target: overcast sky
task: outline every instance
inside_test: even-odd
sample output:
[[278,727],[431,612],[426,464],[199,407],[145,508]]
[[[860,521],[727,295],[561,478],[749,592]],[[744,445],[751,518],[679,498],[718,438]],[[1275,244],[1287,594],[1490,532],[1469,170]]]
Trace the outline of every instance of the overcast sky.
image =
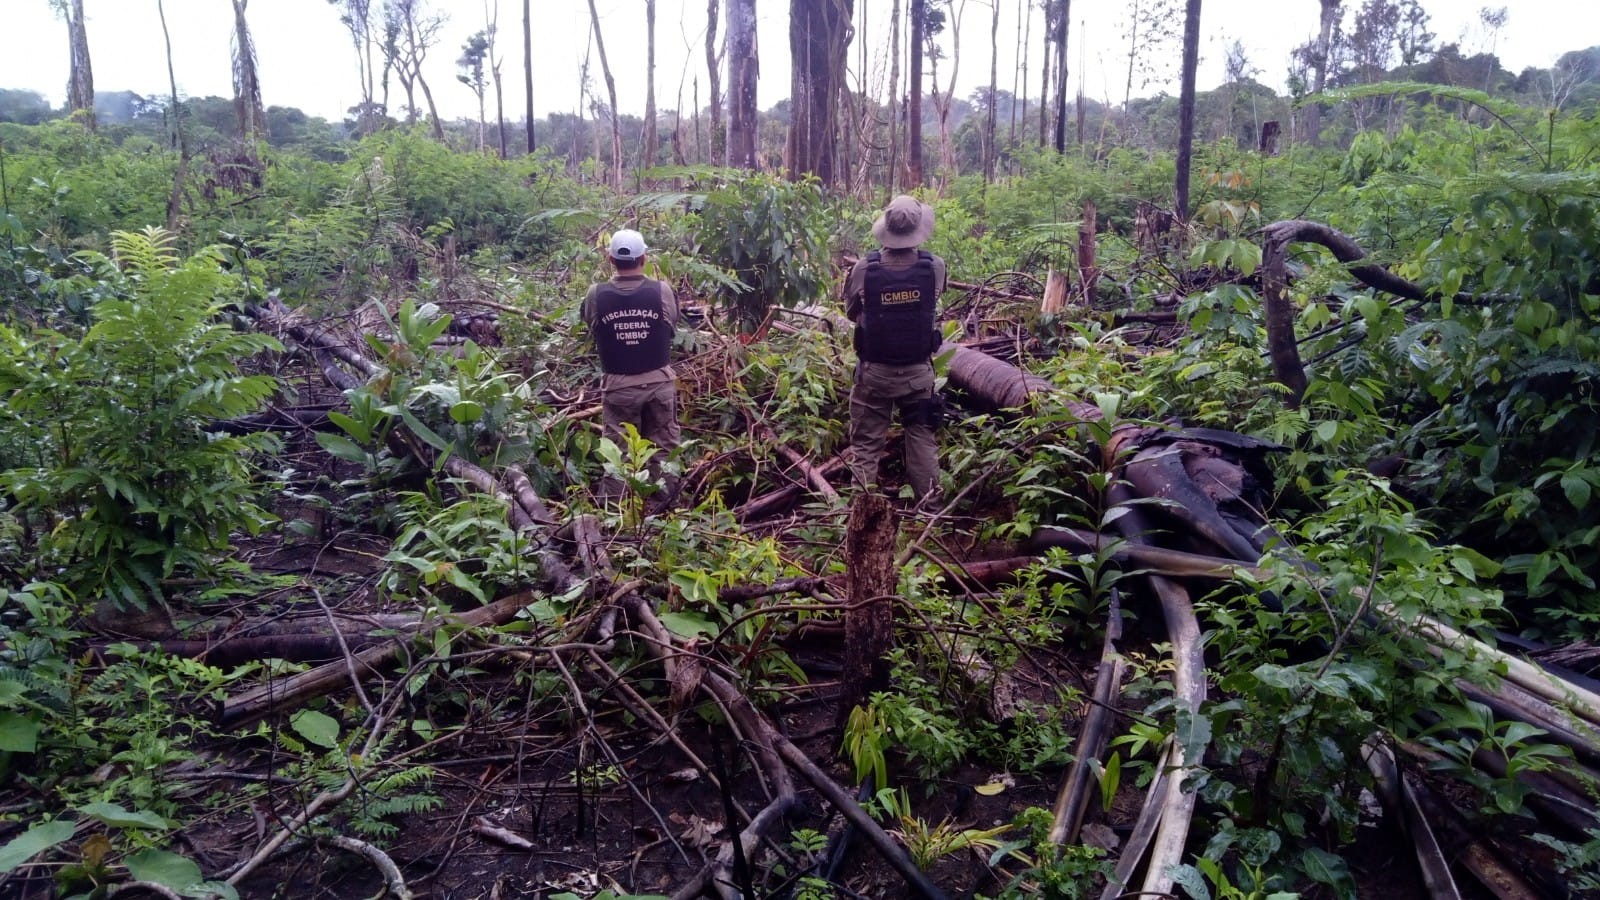
[[[255,0],[247,10],[258,53],[264,101],[336,120],[359,98],[359,84],[350,40],[329,0]],[[1440,43],[1457,41],[1466,53],[1493,49],[1513,72],[1529,66],[1549,67],[1561,53],[1600,43],[1600,2],[1574,0],[1421,0]],[[1237,38],[1262,82],[1282,90],[1290,48],[1315,33],[1319,4],[1314,0],[1203,0],[1200,88],[1220,84],[1224,51]],[[164,96],[168,93],[164,47],[156,0],[84,0],[96,89]],[[0,0],[0,87],[37,90],[55,104],[62,102],[68,67],[66,30],[45,0]],[[579,109],[580,71],[592,44],[587,0],[532,0],[535,116]],[[233,17],[229,0],[165,0],[166,16],[174,46],[174,68],[182,95],[231,97],[230,56]],[[1123,100],[1128,66],[1127,3],[1080,0],[1074,6],[1069,48],[1070,90],[1115,103]],[[657,102],[659,109],[692,108],[707,102],[704,45],[707,0],[657,0]],[[642,113],[645,95],[644,0],[595,0],[623,112]],[[476,98],[456,77],[455,61],[466,38],[483,27],[485,0],[427,0],[448,18],[440,44],[430,54],[426,74],[444,116],[476,117]],[[765,109],[788,94],[788,0],[758,0],[759,104]],[[854,0],[860,39],[850,52],[851,85],[881,96],[887,84],[887,16],[892,0]],[[960,12],[957,95],[965,97],[989,83],[991,0],[953,0]],[[523,106],[521,1],[498,0],[507,119],[520,119]],[[999,85],[1010,91],[1019,69],[1019,7],[1033,0],[994,0],[1000,4]],[[1039,15],[1033,14],[1027,97],[1038,97]],[[1478,12],[1486,5],[1508,7],[1509,19],[1496,36],[1483,27]],[[1136,75],[1135,97],[1177,87],[1160,79],[1142,88]],[[597,54],[590,65],[594,92],[605,95]],[[1176,47],[1148,53],[1150,60],[1176,60]],[[949,57],[939,63],[939,86],[949,86]],[[391,93],[391,111],[402,105],[397,83]],[[948,29],[940,41],[948,49],[954,40]],[[1176,74],[1171,62],[1156,68]]]

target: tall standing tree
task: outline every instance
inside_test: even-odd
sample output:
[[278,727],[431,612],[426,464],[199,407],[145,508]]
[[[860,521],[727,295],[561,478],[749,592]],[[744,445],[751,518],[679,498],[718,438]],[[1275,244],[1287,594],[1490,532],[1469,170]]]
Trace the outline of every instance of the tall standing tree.
[[69,78],[67,86],[67,105],[71,111],[81,111],[85,126],[91,131],[95,131],[96,123],[94,108],[94,83],[83,9],[83,0],[51,0],[53,8],[66,21],[69,37]]
[[728,15],[726,56],[728,67],[728,121],[725,160],[727,166],[750,170],[757,169],[757,87],[759,72],[755,0],[727,0]]
[[1053,39],[1056,63],[1054,148],[1059,155],[1065,153],[1067,80],[1068,74],[1068,55],[1067,51],[1070,14],[1070,0],[1060,0],[1056,18]]
[[611,133],[613,176],[612,181],[613,187],[620,191],[622,184],[622,146],[618,105],[614,78],[610,68],[603,41],[598,14],[594,0],[589,0],[589,4],[594,42],[599,54],[603,75],[607,88],[610,107],[609,113]]
[[485,96],[488,80],[486,69],[489,41],[484,31],[479,31],[468,38],[457,61],[457,79],[471,89],[476,97],[478,105],[478,131],[477,146],[481,152],[486,146]]
[[253,140],[265,134],[266,120],[260,89],[256,56],[246,17],[247,0],[232,0],[235,22],[232,63],[235,114],[240,136],[244,140]]
[[791,178],[806,173],[815,174],[824,185],[836,184],[838,100],[843,86],[849,44],[852,37],[853,0],[790,0],[791,88],[791,117],[786,156]]
[[915,186],[920,186],[924,179],[922,143],[922,122],[921,103],[923,87],[922,71],[927,12],[927,0],[911,0],[910,5],[911,28],[907,118],[908,133],[907,140],[908,151],[907,160],[909,182]]
[[[950,113],[959,66],[959,33],[961,13],[965,6],[964,0],[944,0],[947,10],[931,9],[925,31],[927,42],[926,53],[929,63],[930,96],[933,102],[938,122],[941,184],[945,184],[957,175],[950,130]],[[943,50],[935,41],[935,37],[944,31],[948,24],[951,36],[950,46],[957,49],[950,55],[951,69],[947,88],[941,92],[938,75],[938,63],[944,56]]]
[[371,13],[372,0],[327,0],[339,10],[340,18],[350,35],[357,58],[361,102],[356,109],[357,130],[366,134],[377,127],[379,117],[385,112],[376,105],[376,83],[374,63],[374,55],[381,50],[381,44],[373,40],[373,23]]
[[[708,0],[708,21],[705,50],[708,71],[710,134],[708,145],[708,162],[715,165],[718,145],[725,140],[722,128],[721,105],[721,85],[720,81],[721,61],[717,48],[718,44],[717,37],[720,0]],[[725,153],[722,161],[727,162]]]
[[900,160],[900,92],[899,85],[901,54],[900,50],[901,0],[892,0],[890,19],[891,30],[889,43],[891,63],[886,106],[889,132],[887,144],[889,153],[888,164],[888,176],[885,180],[887,194],[892,194],[902,182]]
[[[1022,54],[1019,67],[1013,78],[1012,92],[1013,100],[1011,110],[1008,142],[1014,149],[1017,141],[1017,125],[1019,113],[1018,95],[1020,83],[1020,114],[1026,117],[1028,83],[1027,76],[1029,61],[1031,23],[1033,6],[1030,0],[1018,0],[1018,15],[1022,24],[1023,32],[1020,47]],[[1025,133],[1027,125],[1024,117],[1023,126]]]
[[383,45],[407,95],[408,121],[415,122],[417,114],[414,92],[420,88],[428,108],[433,134],[437,140],[444,141],[442,125],[431,90],[423,74],[423,66],[428,52],[438,41],[443,25],[443,16],[428,12],[425,0],[384,0],[385,32],[394,36]]
[[[1313,80],[1311,87],[1312,93],[1319,94],[1326,88],[1328,71],[1332,63],[1335,30],[1341,16],[1341,0],[1320,0],[1319,33],[1311,60]],[[1321,116],[1321,103],[1313,103],[1308,114],[1308,127],[1310,140],[1313,145],[1320,143]]]
[[655,29],[655,0],[645,0],[647,49],[646,58],[646,101],[643,134],[643,167],[648,168],[655,165],[658,148],[657,116],[655,82],[655,52],[656,48]]
[[1052,49],[1054,41],[1055,26],[1054,24],[1058,9],[1058,0],[1040,0],[1043,20],[1042,24],[1041,89],[1039,101],[1038,145],[1042,150],[1047,144],[1047,126],[1049,107],[1049,91],[1051,80]]
[[1193,145],[1196,78],[1202,0],[1187,0],[1182,55],[1179,127],[1175,182],[1175,212],[1180,220],[1187,221],[1189,214],[1189,187]]
[[992,5],[991,32],[991,65],[990,78],[986,104],[986,123],[983,134],[982,149],[982,165],[985,186],[993,181],[995,174],[995,152],[997,120],[998,80],[998,33],[1000,18],[1000,0],[993,0]]
[[485,0],[485,12],[486,64],[494,89],[496,101],[498,154],[501,159],[507,158],[507,150],[504,111],[504,95],[502,75],[503,58],[498,53],[496,43],[498,32],[498,0]]
[[164,11],[164,0],[157,0],[158,17],[164,38],[170,89],[169,123],[172,130],[172,146],[180,153],[174,176],[173,185],[168,199],[166,229],[177,234],[189,159],[189,150],[182,121],[182,107],[179,98],[172,53],[172,44]]
[[534,154],[536,147],[534,108],[534,90],[533,77],[531,11],[530,0],[523,0],[523,30],[525,57],[524,68],[526,147],[529,154]]

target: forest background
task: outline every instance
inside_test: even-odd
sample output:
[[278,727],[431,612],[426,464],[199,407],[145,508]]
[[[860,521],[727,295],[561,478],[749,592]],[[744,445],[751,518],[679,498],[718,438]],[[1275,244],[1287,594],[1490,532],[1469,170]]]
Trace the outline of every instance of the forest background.
[[[439,44],[440,10],[424,2],[333,2],[357,99],[339,122],[264,103],[246,0],[232,0],[231,97],[186,96],[164,36],[165,93],[98,90],[93,61],[105,53],[80,0],[61,0],[68,102],[0,89],[0,392],[0,760],[6,783],[0,889],[13,896],[101,895],[113,889],[267,896],[287,882],[334,897],[380,882],[479,896],[487,877],[453,852],[466,841],[512,842],[487,880],[531,895],[703,890],[742,877],[746,895],[1103,895],[1143,788],[1194,812],[1144,884],[1203,897],[1413,895],[1425,879],[1391,872],[1363,747],[1388,746],[1446,834],[1480,834],[1531,891],[1600,890],[1594,709],[1570,686],[1539,715],[1493,691],[1515,666],[1415,626],[1419,615],[1482,639],[1592,667],[1600,475],[1593,386],[1600,373],[1600,47],[1574,48],[1512,73],[1492,50],[1439,42],[1418,2],[1321,3],[1278,92],[1245,53],[1225,52],[1221,86],[1196,91],[1201,3],[1129,3],[1120,99],[1077,94],[1068,4],[1026,5],[1008,42],[1033,59],[957,95],[957,30],[1001,44],[997,6],[909,0],[867,31],[848,2],[789,5],[789,96],[761,110],[753,1],[714,2],[721,25],[704,33],[706,103],[659,113],[647,63],[643,115],[626,115],[611,67],[639,69],[640,42],[612,43],[594,5],[579,111],[534,117],[502,111],[528,4],[454,48]],[[959,297],[947,298],[946,336],[1028,367],[1057,399],[998,413],[941,370],[966,411],[943,437],[947,508],[898,537],[896,641],[880,684],[830,725],[807,704],[835,702],[837,663],[805,640],[854,608],[839,600],[848,495],[837,488],[851,359],[847,336],[817,326],[846,265],[866,249],[873,209],[900,190],[928,198]],[[1176,421],[1273,446],[1257,507],[1284,540],[1196,593],[1210,694],[1184,695],[1183,652],[1128,558],[1118,428],[1170,431]],[[583,287],[606,273],[597,248],[624,224],[650,236],[657,272],[708,315],[682,342],[689,451],[672,461],[688,484],[669,517],[642,514],[664,487],[644,445],[601,442],[591,426],[594,370],[574,319]],[[782,723],[852,786],[904,855],[834,873],[819,864],[837,820],[743,814],[776,800],[763,716]],[[228,720],[246,696],[318,668],[274,653],[225,662],[216,645],[271,636],[259,620],[339,612],[380,627],[336,636],[336,693]],[[1112,840],[1063,841],[1051,825],[1051,786],[1080,759]],[[1125,607],[1135,623],[1123,679],[1091,678],[1104,623]],[[1004,586],[974,588],[951,576],[999,548],[1041,556]],[[687,768],[692,786],[636,829],[634,801]],[[1043,551],[1028,542],[1055,528],[1107,536],[1088,549]],[[1123,710],[1098,751],[1072,728],[1107,704]],[[1314,220],[1332,253],[1287,249],[1287,220]],[[352,670],[374,646],[405,660],[367,688]],[[604,473],[625,479],[638,501],[607,507],[586,489]],[[1180,72],[1176,95],[1133,96],[1156,69]],[[810,600],[764,604],[760,587],[805,581]],[[1000,715],[993,706],[1009,676],[1037,689]],[[737,794],[714,751],[763,776]],[[440,115],[444,90],[471,93],[471,118]],[[627,610],[634,632],[596,633],[609,609]],[[485,764],[479,789],[451,774],[462,759]],[[1288,310],[1290,365],[1268,309]],[[1478,19],[1487,36],[1517,13],[1488,9]],[[449,85],[423,62],[456,54]],[[867,44],[894,50],[864,78]],[[1040,310],[1052,279],[1069,302]]]

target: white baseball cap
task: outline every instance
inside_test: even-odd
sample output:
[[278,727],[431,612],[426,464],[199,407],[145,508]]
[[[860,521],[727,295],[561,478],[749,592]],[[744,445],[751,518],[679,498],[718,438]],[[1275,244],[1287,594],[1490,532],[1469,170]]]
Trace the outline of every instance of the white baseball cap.
[[622,229],[614,233],[609,245],[609,254],[612,259],[626,261],[632,261],[643,257],[648,251],[643,237],[639,232],[629,229]]

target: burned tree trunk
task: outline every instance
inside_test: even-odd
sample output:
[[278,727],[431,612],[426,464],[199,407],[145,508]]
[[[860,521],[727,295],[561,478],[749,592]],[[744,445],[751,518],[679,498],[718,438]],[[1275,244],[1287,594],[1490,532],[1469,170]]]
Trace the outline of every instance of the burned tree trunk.
[[893,641],[893,599],[898,583],[894,552],[898,528],[898,516],[887,498],[875,492],[865,492],[858,496],[852,506],[845,539],[845,549],[849,608],[845,615],[845,657],[836,719],[842,724],[856,706],[862,704],[870,693],[887,685],[887,653]]

